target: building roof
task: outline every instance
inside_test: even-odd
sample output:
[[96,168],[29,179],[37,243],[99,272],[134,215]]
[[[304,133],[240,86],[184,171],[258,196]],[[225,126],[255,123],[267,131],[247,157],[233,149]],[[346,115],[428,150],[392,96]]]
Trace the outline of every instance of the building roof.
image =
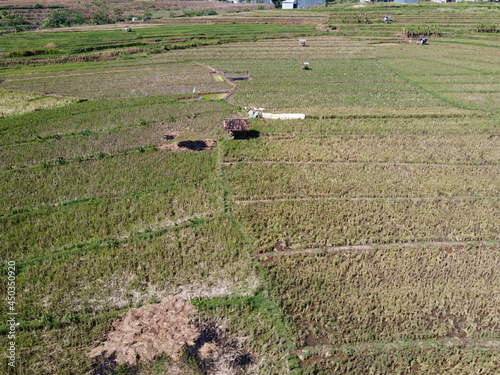
[[245,118],[232,118],[230,119],[225,119],[224,122],[224,130],[229,131],[248,131],[249,129],[249,120]]

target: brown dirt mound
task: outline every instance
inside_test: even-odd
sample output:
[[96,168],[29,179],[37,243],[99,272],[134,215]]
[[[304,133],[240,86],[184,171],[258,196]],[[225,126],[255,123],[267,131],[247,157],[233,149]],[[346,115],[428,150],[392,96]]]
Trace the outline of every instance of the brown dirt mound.
[[200,151],[212,149],[216,147],[217,143],[216,141],[208,139],[204,140],[189,140],[173,143],[168,144],[160,146],[161,149],[164,150],[176,152],[183,151]]
[[142,362],[150,362],[156,355],[165,354],[177,362],[186,346],[192,346],[200,335],[199,331],[191,320],[191,315],[195,312],[195,308],[190,302],[178,297],[170,297],[158,304],[153,304],[134,309],[122,315],[112,323],[113,330],[108,336],[106,341],[92,350],[88,355],[93,358],[100,357],[113,357],[118,364],[126,363],[132,365]]
[[324,32],[331,32],[336,30],[336,28],[335,28],[330,25],[322,24],[318,24],[316,27],[317,30]]

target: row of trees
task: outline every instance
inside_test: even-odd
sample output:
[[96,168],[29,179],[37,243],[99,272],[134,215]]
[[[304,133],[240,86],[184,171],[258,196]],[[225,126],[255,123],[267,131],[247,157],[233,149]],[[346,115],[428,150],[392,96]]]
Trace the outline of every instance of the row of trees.
[[63,9],[61,10],[57,10],[52,12],[49,17],[45,19],[42,23],[41,28],[48,28],[67,27],[87,23],[88,19],[79,11],[67,9]]
[[[130,20],[135,16],[131,15],[124,16],[124,11],[118,8],[111,11],[105,6],[100,5],[96,8],[87,11],[71,9],[58,9],[51,12],[49,16],[42,21],[40,27],[43,28],[53,28],[66,27],[84,24],[109,24],[121,21]],[[9,31],[21,31],[38,27],[38,23],[34,24],[25,18],[23,15],[5,10],[0,11],[0,30]],[[152,12],[145,12],[141,19],[150,19],[152,16]]]
[[[87,16],[81,11],[77,10],[65,9],[53,11],[48,18],[43,21],[41,27],[44,28],[52,28],[65,27],[89,23],[100,24],[109,24],[126,20],[130,20],[134,17],[133,15],[123,16],[124,13],[121,9],[117,8],[111,13],[107,8],[99,8],[89,16]],[[144,19],[150,19],[152,15],[152,12],[147,12],[141,17]]]
[[[90,3],[85,3],[83,9],[58,9],[51,12],[49,16],[42,21],[40,27],[43,28],[53,28],[66,27],[84,24],[109,24],[132,19],[134,15],[129,15],[125,16],[124,12],[121,8],[117,8],[110,10],[106,3],[95,0]],[[0,26],[7,28],[12,28],[17,31],[21,31],[29,28],[38,27],[38,23],[33,25],[21,15],[17,14],[11,14],[5,10],[0,15]],[[215,15],[218,13],[213,10],[195,11],[185,10],[183,14],[175,14],[176,17],[188,16]],[[140,18],[146,20],[151,19],[153,13],[146,11]],[[272,0],[276,7],[281,7],[281,0]],[[32,8],[45,8],[39,4],[35,4]],[[264,3],[264,0],[257,0],[257,3]],[[264,6],[258,8],[264,9]],[[246,1],[251,2],[251,0]]]

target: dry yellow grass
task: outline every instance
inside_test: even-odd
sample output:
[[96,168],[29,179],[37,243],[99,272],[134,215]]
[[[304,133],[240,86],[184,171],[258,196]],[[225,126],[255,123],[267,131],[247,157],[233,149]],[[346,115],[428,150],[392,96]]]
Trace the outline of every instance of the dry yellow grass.
[[27,92],[6,90],[0,90],[0,117],[4,117],[18,115],[39,110],[60,107],[79,101],[80,99],[68,97],[58,97],[48,96],[40,94]]

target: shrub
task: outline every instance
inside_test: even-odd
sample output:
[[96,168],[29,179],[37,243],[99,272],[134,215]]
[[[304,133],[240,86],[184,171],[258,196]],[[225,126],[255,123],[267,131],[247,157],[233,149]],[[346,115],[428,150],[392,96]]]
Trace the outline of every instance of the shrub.
[[441,37],[443,35],[439,28],[435,26],[411,26],[409,27],[404,29],[404,34],[406,38],[417,38],[433,36]]
[[497,33],[498,31],[498,29],[496,25],[492,25],[480,24],[477,28],[477,32],[484,33]]
[[101,9],[97,10],[92,16],[92,18],[95,23],[100,25],[105,24],[109,24],[114,22],[109,16],[105,10]]
[[28,50],[12,51],[7,54],[7,57],[24,57],[40,55],[52,54],[56,54],[60,52],[59,51],[55,49],[36,49],[32,50]]
[[193,10],[185,10],[184,9],[183,14],[179,15],[179,17],[190,17],[205,16],[216,15],[218,14],[215,10],[211,9],[208,9],[204,10],[197,11]]
[[68,163],[67,162],[64,158],[65,157],[58,157],[55,159],[55,163],[60,165],[64,165]]

